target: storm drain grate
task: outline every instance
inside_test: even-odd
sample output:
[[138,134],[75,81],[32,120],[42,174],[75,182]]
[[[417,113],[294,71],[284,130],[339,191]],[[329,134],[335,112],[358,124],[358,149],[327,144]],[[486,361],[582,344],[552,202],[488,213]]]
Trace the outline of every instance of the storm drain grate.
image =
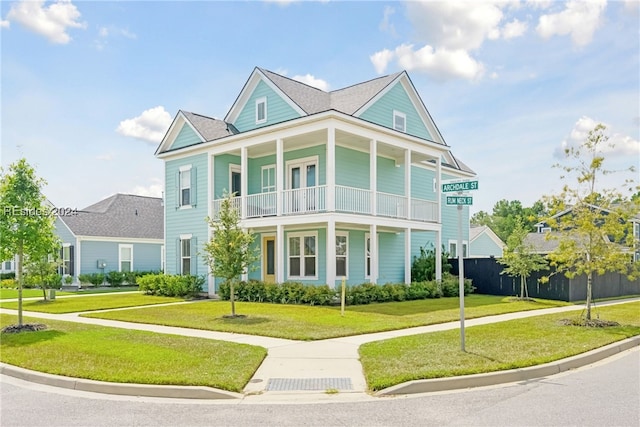
[[323,391],[331,389],[340,390],[353,390],[351,378],[269,378],[266,388],[266,391],[297,391],[308,390],[310,391],[319,390]]

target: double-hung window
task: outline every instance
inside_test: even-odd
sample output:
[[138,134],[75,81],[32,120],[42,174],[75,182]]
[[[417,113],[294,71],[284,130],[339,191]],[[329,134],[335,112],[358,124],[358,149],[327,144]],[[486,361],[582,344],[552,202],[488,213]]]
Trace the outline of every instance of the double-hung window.
[[336,277],[348,277],[348,233],[336,233]]
[[187,275],[191,274],[191,250],[192,236],[182,236],[180,239],[180,254],[180,269],[179,273],[182,275]]
[[291,233],[288,239],[288,254],[289,278],[304,278],[311,279],[317,277],[317,233]]
[[180,167],[176,180],[177,180],[177,188],[178,196],[177,194],[178,207],[193,207],[196,203],[196,196],[195,192],[196,182],[196,169],[190,165],[185,165]]
[[[458,258],[457,243],[456,241],[450,241],[449,244],[449,258]],[[462,249],[462,254],[463,258],[467,258],[467,242],[463,242]]]
[[256,100],[255,105],[255,114],[256,124],[266,123],[267,119],[267,97],[261,97]]
[[133,245],[129,244],[119,244],[119,272],[131,272],[133,264]]

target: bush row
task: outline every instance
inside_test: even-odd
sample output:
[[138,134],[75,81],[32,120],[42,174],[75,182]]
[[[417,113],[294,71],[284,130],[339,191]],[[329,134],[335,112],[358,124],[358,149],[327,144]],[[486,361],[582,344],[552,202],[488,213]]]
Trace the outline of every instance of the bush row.
[[[234,287],[235,301],[264,302],[288,304],[329,305],[340,303],[341,291],[331,288],[327,285],[307,285],[297,282],[287,282],[279,284],[251,280],[247,282],[237,282]],[[447,274],[439,284],[435,281],[416,282],[409,285],[402,283],[389,283],[382,285],[367,283],[346,287],[345,302],[349,305],[358,305],[381,302],[399,301],[458,296],[459,285],[457,276]],[[220,287],[218,293],[221,299],[230,300],[230,289],[229,284],[225,282]],[[465,282],[465,294],[472,293],[474,288],[468,278]]]
[[141,277],[152,274],[158,274],[158,271],[141,271],[123,272],[111,271],[105,274],[101,273],[79,274],[78,279],[82,285],[90,285],[97,286],[106,282],[111,286],[115,287],[124,285],[135,286]]
[[0,273],[0,280],[13,279],[15,279],[15,272],[8,272],[4,273]]
[[197,297],[202,291],[202,287],[205,281],[204,276],[178,275],[152,274],[148,274],[137,279],[139,290],[151,295],[179,297]]
[[[62,285],[62,276],[58,274],[50,274],[44,278],[44,284],[46,288],[53,289],[60,289]],[[24,278],[23,288],[27,289],[36,288],[40,288],[42,284],[41,281],[40,276],[31,276],[25,273]],[[18,282],[14,278],[9,278],[0,280],[0,287],[5,288],[18,288]]]

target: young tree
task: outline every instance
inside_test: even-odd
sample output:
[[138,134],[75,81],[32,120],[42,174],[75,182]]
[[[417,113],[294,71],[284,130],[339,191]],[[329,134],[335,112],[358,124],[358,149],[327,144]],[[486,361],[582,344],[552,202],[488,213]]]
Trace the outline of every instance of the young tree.
[[225,194],[218,213],[218,218],[210,218],[206,219],[213,231],[213,237],[204,245],[205,259],[214,276],[224,278],[230,286],[231,317],[236,317],[235,306],[234,284],[238,277],[249,269],[259,259],[259,255],[253,245],[255,237],[252,233],[239,228],[239,213],[233,202],[235,198],[230,194]]
[[526,280],[532,272],[542,270],[547,268],[548,264],[542,255],[534,252],[532,246],[526,243],[526,238],[529,231],[524,224],[519,217],[514,230],[507,240],[507,244],[502,258],[497,260],[499,263],[506,266],[500,274],[507,274],[514,277],[520,276],[520,300],[529,299]]
[[[638,271],[638,263],[633,263],[630,249],[637,246],[633,234],[631,218],[638,213],[638,206],[620,192],[624,189],[635,191],[633,180],[627,179],[614,189],[598,189],[597,185],[602,177],[619,171],[604,169],[604,150],[613,146],[605,133],[606,127],[599,123],[588,135],[584,142],[578,147],[565,148],[565,164],[554,164],[566,173],[561,179],[572,177],[577,181],[571,186],[566,184],[559,195],[548,197],[549,205],[553,207],[551,216],[570,208],[570,212],[550,219],[548,223],[555,232],[547,234],[548,238],[558,240],[558,246],[548,257],[551,265],[570,278],[584,274],[587,278],[586,320],[591,321],[592,290],[594,275],[601,275],[607,272],[618,272],[634,278]],[[636,169],[632,166],[624,170],[632,172]]]
[[27,163],[26,159],[22,158],[9,166],[7,172],[3,170],[0,179],[0,259],[6,259],[17,255],[18,259],[17,268],[18,296],[18,327],[22,327],[22,291],[24,282],[23,267],[25,259],[34,259],[54,252],[58,244],[58,240],[54,232],[54,224],[55,218],[52,214],[41,191],[46,181],[37,177],[34,168]]
[[61,283],[62,277],[58,274],[58,270],[62,264],[59,259],[49,257],[50,254],[41,256],[31,257],[26,261],[25,266],[26,276],[27,280],[31,280],[36,284],[40,286],[43,292],[43,299],[47,301],[47,289],[53,289],[58,288]]

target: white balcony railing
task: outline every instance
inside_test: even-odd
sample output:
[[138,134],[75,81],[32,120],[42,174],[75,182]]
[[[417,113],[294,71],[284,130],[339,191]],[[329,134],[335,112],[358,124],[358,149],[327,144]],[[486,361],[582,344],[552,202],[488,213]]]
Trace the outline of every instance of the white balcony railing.
[[[412,198],[410,209],[407,197],[399,195],[377,192],[375,196],[376,206],[376,215],[390,218],[409,219],[416,221],[433,222],[438,221],[438,204],[433,201]],[[327,212],[327,186],[317,186],[298,189],[292,189],[284,190],[281,195],[281,215],[300,215]],[[335,186],[335,211],[363,215],[372,215],[372,207],[371,200],[373,192],[369,190],[344,186]],[[273,216],[277,215],[278,192],[268,192],[233,198],[232,204],[235,208],[244,213],[243,218],[255,218]],[[212,215],[216,218],[223,199],[217,199],[212,202]]]

